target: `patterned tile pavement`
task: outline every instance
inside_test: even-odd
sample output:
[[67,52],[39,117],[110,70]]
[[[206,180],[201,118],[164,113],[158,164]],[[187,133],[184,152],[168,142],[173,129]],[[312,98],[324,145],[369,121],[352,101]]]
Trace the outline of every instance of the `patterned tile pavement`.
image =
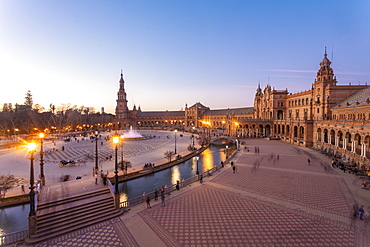
[[288,246],[354,246],[356,240],[354,228],[339,224],[334,221],[305,213],[300,210],[291,210],[272,203],[262,201],[205,185],[187,194],[172,200],[166,208],[157,207],[153,210],[146,210],[139,213],[155,232],[161,232],[161,238],[169,246]]
[[[160,207],[160,201],[152,201],[152,209],[146,209],[144,204],[136,206],[119,218],[112,221],[108,221],[38,244],[37,246],[182,246],[294,246],[324,246],[365,247],[370,246],[370,221],[367,216],[363,221],[352,217],[352,207],[361,193],[366,198],[369,192],[351,185],[348,181],[354,178],[333,169],[329,166],[330,160],[308,149],[293,146],[283,142],[251,139],[245,140],[251,152],[240,151],[234,159],[238,171],[234,174],[229,165],[205,180],[204,184],[195,183],[171,194],[166,196],[166,207]],[[260,149],[259,155],[252,152],[257,145]],[[365,209],[370,205],[370,199],[365,199]],[[311,162],[307,162],[308,157]]]
[[48,246],[52,247],[75,246],[89,247],[112,246],[139,246],[120,218],[119,218],[97,224],[93,226],[82,229],[65,235],[60,237],[54,238],[44,242],[36,244],[36,247],[44,247]]

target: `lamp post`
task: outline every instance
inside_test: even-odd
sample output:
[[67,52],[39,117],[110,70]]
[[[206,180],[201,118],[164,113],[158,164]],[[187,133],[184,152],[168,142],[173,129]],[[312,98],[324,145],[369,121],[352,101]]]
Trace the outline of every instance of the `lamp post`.
[[114,175],[115,181],[115,185],[114,189],[115,199],[115,207],[118,208],[119,208],[119,198],[118,181],[118,145],[120,141],[120,137],[119,135],[115,135],[114,137],[113,135],[113,141],[115,153],[115,172],[114,170],[115,176]]
[[99,131],[97,130],[94,132],[95,136],[95,163],[94,176],[97,172],[98,173],[99,168],[98,165],[98,139]]
[[36,231],[36,227],[37,227],[36,223],[37,217],[35,209],[35,193],[34,188],[35,190],[34,181],[34,155],[33,155],[36,149],[36,143],[32,142],[28,144],[28,150],[30,154],[30,185],[29,189],[30,189],[29,195],[30,199],[30,211],[28,216],[29,222],[29,234],[34,234]]
[[43,153],[44,155],[43,148],[43,139],[45,136],[45,134],[43,133],[39,133],[40,143],[40,177],[43,187],[45,184],[44,168],[44,164]]
[[174,153],[177,154],[176,141],[176,136],[177,130],[173,131],[175,132],[175,148]]
[[198,164],[199,156],[196,157],[196,162],[197,168],[196,175],[199,175],[199,169]]

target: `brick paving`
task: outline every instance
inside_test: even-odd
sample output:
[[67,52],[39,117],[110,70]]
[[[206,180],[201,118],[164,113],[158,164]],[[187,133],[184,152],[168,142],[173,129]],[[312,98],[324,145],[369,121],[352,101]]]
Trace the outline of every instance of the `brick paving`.
[[[40,243],[36,246],[237,246],[370,246],[370,222],[367,217],[364,221],[352,218],[352,207],[356,202],[365,203],[365,210],[370,206],[369,191],[361,190],[355,178],[329,167],[330,160],[320,154],[305,148],[296,147],[280,141],[271,141],[249,138],[246,142],[250,151],[240,151],[234,159],[237,168],[235,175],[229,165],[209,178],[204,178],[205,184],[195,183],[166,196],[166,207],[161,207],[159,201],[152,201],[152,209],[146,209],[144,204],[136,206],[119,218],[112,221],[107,221],[76,232]],[[259,154],[254,153],[254,145],[261,149]],[[308,157],[311,162],[307,162]]]

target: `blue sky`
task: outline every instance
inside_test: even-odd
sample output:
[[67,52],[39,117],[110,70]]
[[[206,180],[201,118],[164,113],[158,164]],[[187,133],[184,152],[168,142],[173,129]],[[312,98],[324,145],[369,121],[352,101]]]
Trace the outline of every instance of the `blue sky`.
[[51,103],[57,106],[64,103],[94,107],[98,112],[103,106],[106,112],[114,113],[121,68],[124,72],[129,109],[135,104],[145,111],[156,110],[178,110],[199,101],[213,109],[252,106],[255,90],[259,82],[264,86],[268,83],[277,89],[287,89],[293,93],[309,89],[314,80],[326,46],[335,73],[340,84],[370,83],[370,0],[344,1],[221,1],[217,0],[161,1],[40,1],[0,0],[0,80],[1,84],[0,103],[23,104],[26,91],[31,90],[34,102],[48,108]]

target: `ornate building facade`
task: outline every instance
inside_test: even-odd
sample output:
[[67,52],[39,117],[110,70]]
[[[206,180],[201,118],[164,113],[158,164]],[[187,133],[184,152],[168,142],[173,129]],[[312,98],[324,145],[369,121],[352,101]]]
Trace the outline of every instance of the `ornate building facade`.
[[360,166],[369,166],[370,150],[370,87],[366,85],[337,85],[337,80],[325,50],[324,56],[311,88],[303,92],[295,93],[289,93],[288,89],[278,90],[268,85],[263,89],[258,85],[255,96],[253,107],[212,110],[198,102],[189,107],[185,105],[185,111],[162,111],[146,112],[134,106],[132,110],[128,110],[126,95],[124,88],[124,80],[122,74],[120,79],[116,111],[116,122],[119,129],[126,128],[130,125],[141,128],[154,128],[158,127],[186,129],[197,128],[222,129],[227,134],[240,137],[251,138],[258,138],[262,137],[277,138],[295,145],[317,148],[342,157],[352,163],[356,163]]

